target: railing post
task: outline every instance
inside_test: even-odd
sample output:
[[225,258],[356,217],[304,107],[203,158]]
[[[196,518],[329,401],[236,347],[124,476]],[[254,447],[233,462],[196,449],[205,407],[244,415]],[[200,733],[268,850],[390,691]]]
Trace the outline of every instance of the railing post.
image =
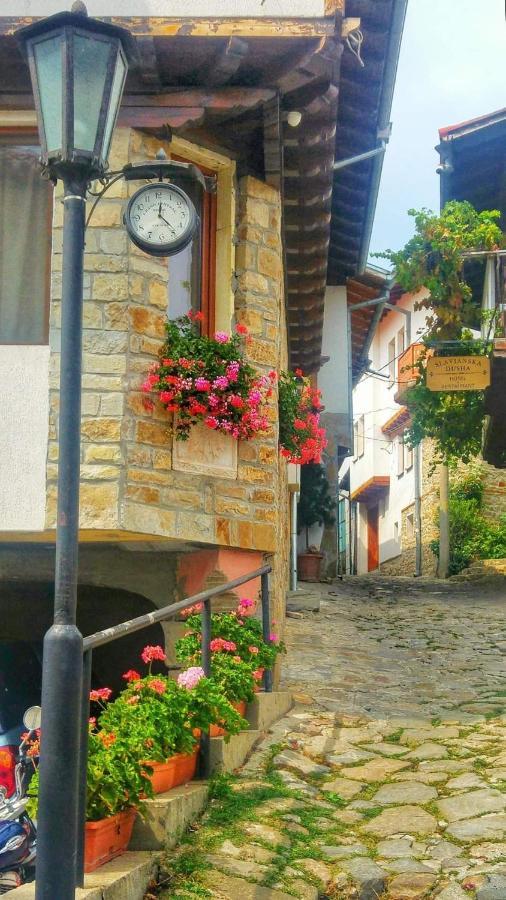
[[[262,620],[263,638],[268,644],[271,631],[270,608],[269,578],[267,572],[261,575],[261,592],[262,614]],[[263,678],[264,688],[266,692],[272,692],[272,669],[266,669]]]
[[[204,601],[202,613],[201,648],[202,667],[206,676],[209,677],[211,672],[211,652],[210,648],[211,636],[211,601],[208,599]],[[210,737],[208,732],[201,734],[200,747],[200,768],[201,774],[205,777],[209,777],[210,771]]]
[[76,869],[76,887],[84,887],[84,854],[87,788],[87,769],[88,747],[89,721],[90,705],[89,696],[91,688],[92,658],[92,649],[84,652],[83,661],[83,681],[81,703],[81,712],[79,754],[78,797],[77,840]]

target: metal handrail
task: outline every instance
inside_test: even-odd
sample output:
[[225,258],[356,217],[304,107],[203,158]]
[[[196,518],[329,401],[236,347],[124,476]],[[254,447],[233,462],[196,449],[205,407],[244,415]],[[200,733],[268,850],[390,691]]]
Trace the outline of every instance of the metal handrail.
[[151,625],[158,623],[175,614],[195,604],[209,600],[225,592],[271,572],[271,566],[264,566],[244,576],[239,577],[231,581],[172,604],[152,612],[96,633],[84,638],[83,643],[84,651],[92,650],[119,638],[128,635]]
[[[92,665],[92,654],[94,649],[172,617],[177,613],[198,603],[202,603],[201,663],[206,676],[210,676],[211,666],[211,655],[210,651],[212,599],[226,592],[261,577],[262,629],[264,640],[268,641],[270,633],[270,614],[269,575],[272,570],[271,566],[265,565],[245,575],[147,614],[143,615],[90,635],[84,639],[83,682],[81,709],[81,718],[79,780],[77,853],[76,866],[76,885],[81,888],[84,884],[84,854],[88,743]],[[201,766],[200,771],[204,776],[209,774],[210,752],[210,740],[208,734],[202,734],[200,740]],[[264,688],[266,692],[272,692],[272,670],[266,669],[263,676]]]

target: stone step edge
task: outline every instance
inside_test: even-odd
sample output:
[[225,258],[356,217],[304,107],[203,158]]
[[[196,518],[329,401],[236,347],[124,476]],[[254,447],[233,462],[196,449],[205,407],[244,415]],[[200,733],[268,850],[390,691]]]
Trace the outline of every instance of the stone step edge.
[[[150,881],[158,874],[158,859],[157,854],[146,852],[136,852],[129,851],[91,873],[85,875],[85,888],[77,888],[75,894],[75,900],[132,900],[142,900]],[[16,900],[35,900],[35,883],[29,883],[10,892],[14,900],[14,893],[18,893]]]

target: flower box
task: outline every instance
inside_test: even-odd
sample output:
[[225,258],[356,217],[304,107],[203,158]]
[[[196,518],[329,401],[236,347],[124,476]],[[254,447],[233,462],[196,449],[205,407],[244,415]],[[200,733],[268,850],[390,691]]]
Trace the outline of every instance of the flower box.
[[[245,701],[231,702],[232,707],[244,718],[246,714],[246,709],[247,705]],[[227,733],[224,729],[217,725],[214,724],[210,726],[210,737],[216,737],[223,736]]]
[[191,754],[178,753],[171,757],[165,762],[159,762],[146,760],[142,763],[153,769],[152,775],[148,776],[155,794],[165,793],[175,787],[185,784],[195,777],[198,755],[198,748]]
[[86,822],[85,831],[85,862],[84,866],[85,872],[91,872],[123,853],[127,850],[137,812],[136,808],[131,808],[110,817],[96,821]]

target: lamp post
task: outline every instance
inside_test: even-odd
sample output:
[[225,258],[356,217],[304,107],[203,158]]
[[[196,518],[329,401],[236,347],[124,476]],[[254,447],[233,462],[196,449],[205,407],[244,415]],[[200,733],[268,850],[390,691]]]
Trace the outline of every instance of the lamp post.
[[54,615],[53,624],[44,638],[42,693],[42,746],[40,773],[36,882],[36,900],[73,900],[75,893],[79,751],[79,732],[83,658],[82,637],[76,626],[79,501],[82,323],[82,290],[86,194],[89,182],[105,173],[112,135],[127,74],[130,36],[122,29],[88,17],[83,3],[78,2],[68,11],[46,18],[20,30],[16,35],[29,64],[38,122],[43,170],[53,181],[62,180],[64,197],[58,489]]

